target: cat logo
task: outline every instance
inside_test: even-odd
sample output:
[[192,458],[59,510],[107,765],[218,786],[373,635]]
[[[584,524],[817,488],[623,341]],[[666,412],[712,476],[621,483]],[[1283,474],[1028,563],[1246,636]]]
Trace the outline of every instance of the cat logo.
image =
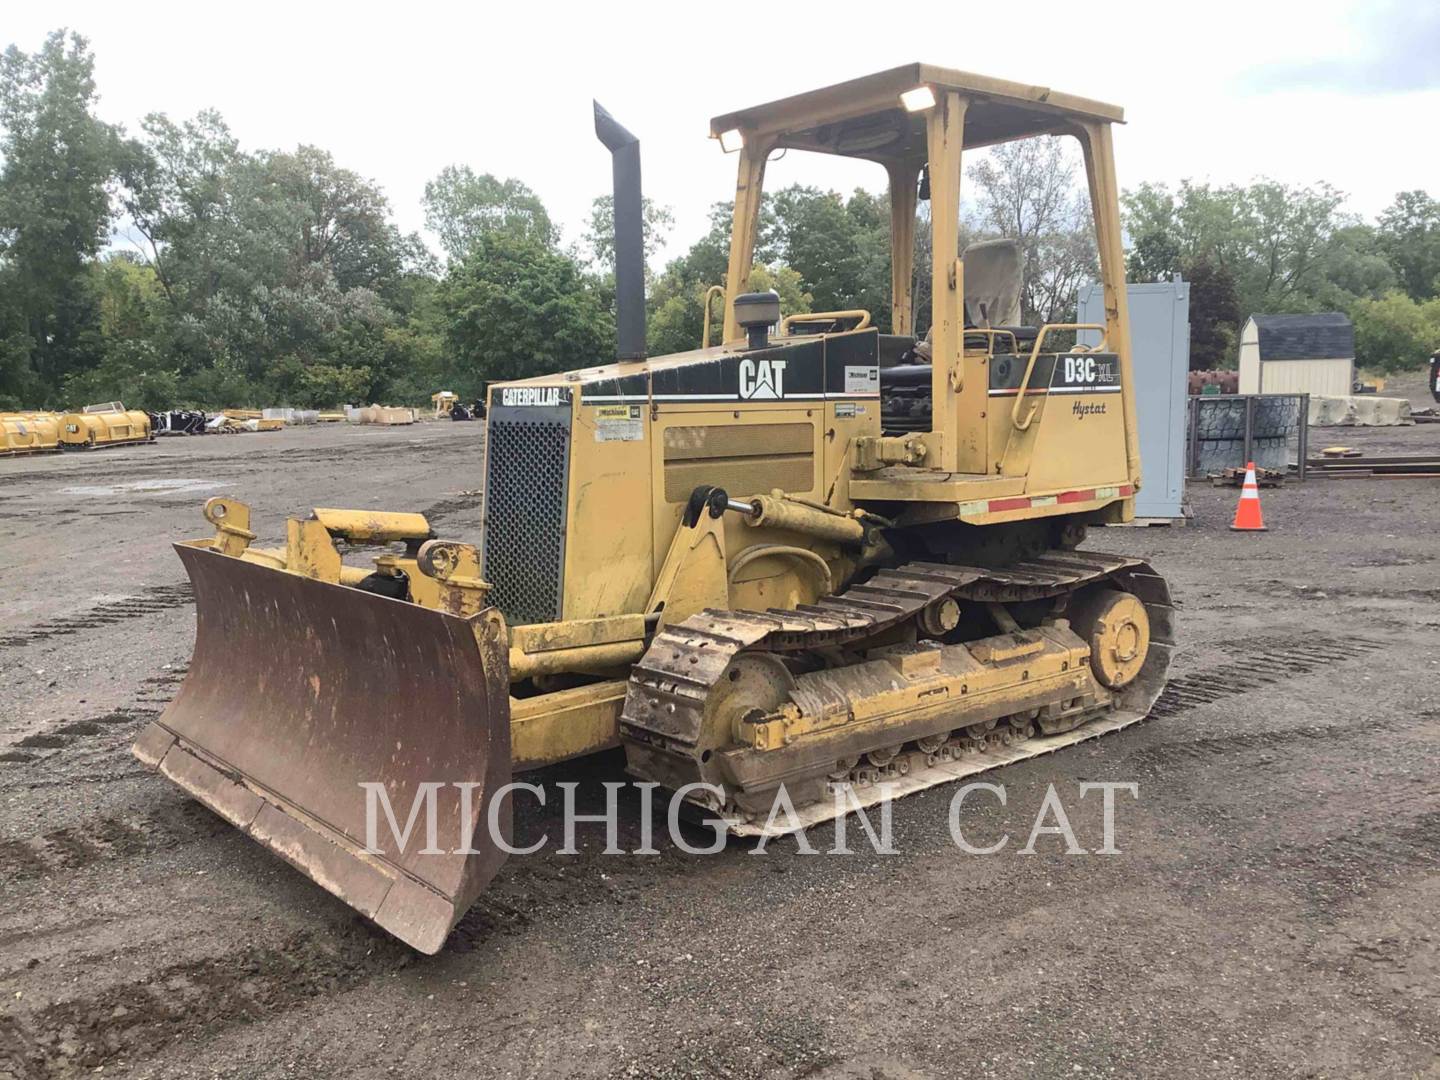
[[783,380],[787,360],[756,359],[746,358],[739,363],[739,396],[743,399],[778,399],[784,397]]

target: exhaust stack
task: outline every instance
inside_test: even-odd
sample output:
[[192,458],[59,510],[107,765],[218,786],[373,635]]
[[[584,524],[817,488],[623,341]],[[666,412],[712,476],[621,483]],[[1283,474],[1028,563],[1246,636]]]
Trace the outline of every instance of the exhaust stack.
[[642,188],[638,139],[616,121],[598,102],[594,102],[595,129],[598,138],[612,152],[617,326],[617,360],[643,360],[646,355]]

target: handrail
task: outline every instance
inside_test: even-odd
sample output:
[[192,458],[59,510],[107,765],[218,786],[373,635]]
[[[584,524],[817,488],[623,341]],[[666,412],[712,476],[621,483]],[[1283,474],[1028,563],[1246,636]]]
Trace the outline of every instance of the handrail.
[[1042,326],[1037,336],[1020,383],[1012,411],[1011,420],[1016,429],[1023,431],[1028,429],[1039,406],[1033,404],[1023,423],[1020,419],[1020,409],[1026,394],[1034,366],[1047,333],[1053,330],[1059,331],[1070,330],[1095,330],[1101,333],[1101,341],[1094,348],[1077,346],[1075,351],[1094,352],[1102,351],[1106,343],[1107,328],[1101,324],[1090,324],[1071,323],[1067,324],[1046,324]]
[[857,309],[803,313],[798,313],[787,316],[781,321],[779,331],[780,336],[786,336],[792,323],[819,322],[835,321],[841,319],[855,318],[859,320],[852,330],[864,329],[871,324],[871,313],[867,310]]
[[708,349],[710,345],[710,320],[711,300],[713,296],[719,296],[723,302],[725,298],[725,288],[719,284],[708,287],[704,296],[702,311],[703,326],[702,335],[702,349]]
[[964,337],[977,336],[985,337],[987,344],[987,355],[993,356],[995,348],[994,339],[999,336],[1004,335],[1009,337],[1011,341],[1011,353],[1018,352],[1018,340],[1013,330],[1007,329],[970,327],[965,329],[963,333]]

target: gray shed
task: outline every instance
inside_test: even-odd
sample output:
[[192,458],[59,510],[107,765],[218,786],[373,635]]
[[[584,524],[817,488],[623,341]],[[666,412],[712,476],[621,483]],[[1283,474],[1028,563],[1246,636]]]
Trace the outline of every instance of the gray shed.
[[1339,312],[1290,315],[1252,315],[1242,328],[1239,347],[1239,392],[1243,394],[1301,393],[1342,396],[1351,394],[1354,378],[1354,329],[1349,319]]

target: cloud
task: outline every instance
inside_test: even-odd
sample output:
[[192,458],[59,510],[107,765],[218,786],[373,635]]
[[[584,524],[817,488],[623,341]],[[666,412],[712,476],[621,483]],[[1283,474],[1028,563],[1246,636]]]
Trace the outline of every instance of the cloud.
[[[1253,67],[1241,77],[1247,88],[1259,92],[1313,90],[1365,95],[1383,95],[1440,89],[1440,66],[1435,63],[1440,51],[1440,6],[1429,0],[1412,0],[1408,3],[1392,2],[1371,5],[1352,16],[1352,34],[1337,38],[1334,54]],[[1262,54],[1270,43],[1263,39],[1251,42]]]

